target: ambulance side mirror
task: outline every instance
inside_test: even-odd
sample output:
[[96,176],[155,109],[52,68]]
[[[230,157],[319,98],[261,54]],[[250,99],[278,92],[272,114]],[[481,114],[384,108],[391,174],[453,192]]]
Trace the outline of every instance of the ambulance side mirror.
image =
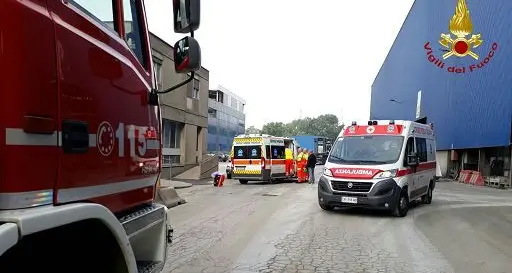
[[418,164],[418,158],[416,154],[417,153],[412,153],[407,156],[407,161],[406,161],[408,166],[412,167],[416,167]]

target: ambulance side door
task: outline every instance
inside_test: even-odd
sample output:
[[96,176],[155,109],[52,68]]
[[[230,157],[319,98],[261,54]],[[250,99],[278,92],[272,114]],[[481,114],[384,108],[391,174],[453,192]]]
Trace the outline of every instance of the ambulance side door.
[[407,161],[408,155],[410,155],[416,153],[416,149],[414,137],[410,136],[407,140],[406,145],[404,156],[404,164],[403,162],[404,167],[408,169],[407,175],[403,178],[407,181],[403,184],[408,185],[408,194],[411,199],[414,194],[416,189],[417,182],[416,171],[415,167],[408,166]]
[[417,197],[424,195],[427,192],[429,183],[431,176],[429,176],[432,170],[428,168],[428,164],[426,164],[428,160],[427,155],[427,142],[426,138],[422,137],[415,137],[416,148],[416,152],[418,156],[418,165],[416,169],[416,182],[414,196]]

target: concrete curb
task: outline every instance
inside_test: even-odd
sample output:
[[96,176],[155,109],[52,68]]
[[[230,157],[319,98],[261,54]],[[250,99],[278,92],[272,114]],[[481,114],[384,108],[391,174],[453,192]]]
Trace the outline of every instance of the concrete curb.
[[180,189],[192,187],[192,184],[191,183],[181,182],[182,183],[178,185],[174,185],[175,190],[176,189]]
[[191,187],[193,186],[193,184],[186,182],[171,180],[161,179],[160,182],[161,187],[172,187],[175,189],[181,189]]
[[170,208],[187,203],[186,200],[179,196],[179,195],[174,187],[167,186],[169,187],[160,187],[156,195],[156,202],[164,205],[168,208]]

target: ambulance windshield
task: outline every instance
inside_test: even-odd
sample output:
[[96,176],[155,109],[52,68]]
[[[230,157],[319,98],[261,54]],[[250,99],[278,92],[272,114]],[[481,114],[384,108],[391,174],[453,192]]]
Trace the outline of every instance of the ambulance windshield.
[[328,159],[328,162],[342,164],[361,164],[365,165],[380,164],[390,164],[398,161],[403,143],[404,138],[401,136],[354,136],[350,137],[339,138],[334,145]]

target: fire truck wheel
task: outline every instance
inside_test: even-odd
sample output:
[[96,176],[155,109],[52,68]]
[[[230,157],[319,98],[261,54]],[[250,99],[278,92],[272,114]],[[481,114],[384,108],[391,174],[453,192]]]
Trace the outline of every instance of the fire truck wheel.
[[239,180],[240,184],[247,184],[248,182],[248,180]]
[[404,217],[407,215],[409,208],[409,200],[407,194],[407,188],[405,188],[401,190],[400,196],[396,205],[394,209],[393,210],[393,215],[397,217]]

